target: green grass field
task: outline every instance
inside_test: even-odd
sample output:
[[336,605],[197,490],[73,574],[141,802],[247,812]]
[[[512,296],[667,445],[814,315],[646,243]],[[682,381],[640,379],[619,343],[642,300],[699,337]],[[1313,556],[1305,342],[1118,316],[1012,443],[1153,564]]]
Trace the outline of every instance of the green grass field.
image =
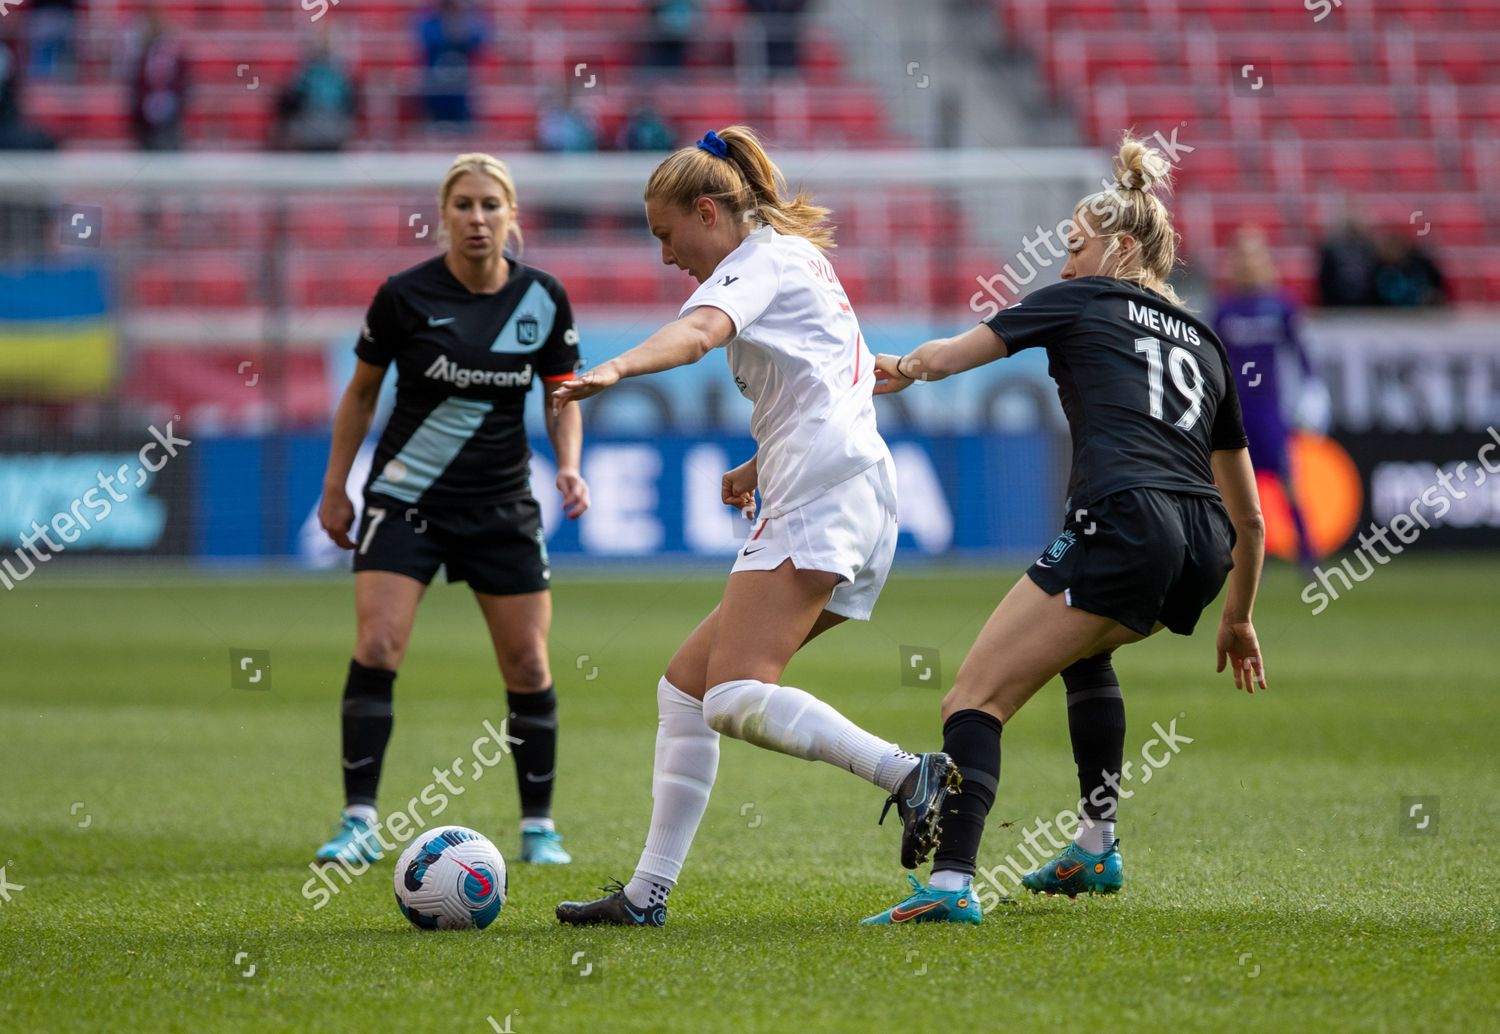
[[[559,570],[552,656],[564,709],[557,819],[578,862],[550,871],[512,866],[510,904],[487,932],[418,933],[394,909],[389,857],[318,910],[301,894],[311,850],[330,832],[340,801],[337,706],[354,626],[347,578],[84,581],[45,571],[0,601],[0,852],[9,900],[0,899],[0,1030],[493,1031],[918,1030],[1500,1030],[1500,922],[1489,859],[1500,837],[1495,640],[1500,559],[1404,557],[1313,618],[1289,569],[1269,573],[1258,618],[1272,689],[1250,699],[1212,672],[1212,614],[1192,640],[1163,636],[1117,655],[1131,723],[1126,756],[1135,758],[1157,719],[1194,739],[1122,807],[1126,892],[1110,900],[1029,899],[991,913],[983,926],[862,929],[853,924],[903,895],[894,827],[876,828],[881,793],[848,775],[726,740],[716,793],[663,931],[561,929],[552,906],[631,873],[647,827],[656,678],[675,645],[716,599],[723,578],[690,574],[590,580]],[[837,630],[796,659],[787,676],[903,746],[930,750],[940,737],[937,689],[901,686],[899,646],[938,647],[944,686],[1014,570],[921,571],[899,568],[871,624]],[[397,687],[398,714],[383,803],[403,803],[503,714],[501,688],[476,606],[462,586],[431,591]],[[1002,785],[981,864],[1017,851],[1021,828],[1073,804],[1076,791],[1060,684],[1050,685],[1006,728]],[[472,825],[516,852],[514,776],[508,760],[472,782],[436,822]],[[270,691],[230,688],[231,648],[271,651]],[[1401,797],[1437,796],[1437,826],[1403,835]]]

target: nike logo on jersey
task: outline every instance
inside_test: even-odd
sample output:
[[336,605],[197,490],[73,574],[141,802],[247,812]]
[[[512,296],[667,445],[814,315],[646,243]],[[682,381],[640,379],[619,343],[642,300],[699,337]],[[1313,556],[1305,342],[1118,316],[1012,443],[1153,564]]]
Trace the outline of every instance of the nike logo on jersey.
[[743,551],[743,555],[747,557],[753,554],[761,551],[767,547],[764,546],[753,549],[747,549]]
[[427,320],[428,327],[437,327],[447,325],[456,321],[456,317],[449,317],[441,318],[429,316]]
[[730,286],[740,278],[738,276],[726,275],[721,279],[720,284],[722,286]]

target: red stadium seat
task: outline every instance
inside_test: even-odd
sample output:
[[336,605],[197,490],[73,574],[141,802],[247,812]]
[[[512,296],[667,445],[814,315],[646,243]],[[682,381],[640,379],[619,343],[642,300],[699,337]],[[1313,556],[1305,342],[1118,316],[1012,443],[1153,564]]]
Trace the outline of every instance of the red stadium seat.
[[[1403,222],[1420,210],[1432,223],[1430,244],[1437,252],[1496,243],[1494,212],[1478,187],[1494,166],[1494,146],[1486,142],[1500,115],[1500,4],[1492,0],[1373,0],[1372,5],[1345,3],[1316,20],[1305,4],[1246,4],[1239,0],[1004,0],[996,6],[1010,41],[1032,51],[1055,98],[1074,107],[1085,136],[1100,146],[1111,146],[1126,125],[1145,133],[1177,125],[1195,150],[1179,166],[1177,209],[1195,238],[1184,251],[1210,261],[1242,222],[1261,223],[1278,246],[1312,247],[1322,229],[1324,200],[1341,198],[1387,222]],[[1484,297],[1489,269],[1464,275],[1457,294],[1464,298]],[[1231,72],[1245,63],[1265,80],[1266,92],[1253,95]],[[1293,284],[1311,298],[1310,272]]]

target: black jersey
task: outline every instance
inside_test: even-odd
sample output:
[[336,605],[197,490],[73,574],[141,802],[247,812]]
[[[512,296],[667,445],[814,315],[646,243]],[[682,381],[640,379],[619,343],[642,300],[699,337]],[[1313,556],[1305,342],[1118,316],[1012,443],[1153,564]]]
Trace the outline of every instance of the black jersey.
[[410,503],[446,504],[502,502],[529,494],[529,452],[524,426],[524,402],[534,381],[570,378],[579,366],[578,336],[569,302],[560,282],[547,273],[511,260],[511,274],[500,290],[492,294],[473,294],[451,274],[441,255],[390,278],[376,292],[355,350],[360,359],[379,366],[397,363],[397,404],[379,441],[366,489]]
[[1205,323],[1152,291],[1125,280],[1098,276],[1072,280],[1041,289],[987,321],[1013,354],[1028,347],[1044,346],[1071,433],[1073,449],[1068,508],[1083,507],[1112,493],[1131,488],[1150,488],[1217,497],[1209,457],[1212,450],[1246,447],[1239,402],[1222,343]]

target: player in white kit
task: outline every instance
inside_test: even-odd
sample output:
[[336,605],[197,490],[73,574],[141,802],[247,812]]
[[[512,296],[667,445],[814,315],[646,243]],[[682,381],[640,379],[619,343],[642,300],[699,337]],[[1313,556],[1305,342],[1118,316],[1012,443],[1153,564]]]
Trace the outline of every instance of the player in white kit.
[[852,307],[822,249],[833,246],[826,211],[804,194],[786,197],[785,181],[748,127],[731,126],[671,155],[654,172],[645,190],[646,216],[665,263],[684,269],[700,283],[676,319],[630,350],[556,389],[556,407],[595,395],[621,380],[697,362],[722,345],[739,390],[754,402],[752,425],[757,454],[723,476],[722,501],[750,512],[759,488],[760,506],[720,603],[678,649],[659,684],[651,830],[633,879],[592,902],[562,902],[556,912],[562,923],[663,926],[667,902],[706,806],[717,768],[720,734],[852,772],[886,789],[903,822],[902,864],[913,869],[937,842],[936,816],[959,777],[947,754],[912,755],[863,730],[811,694],[778,682],[799,647],[845,619],[867,620],[889,571],[897,538],[894,463],[877,429],[872,397],[875,370]]

